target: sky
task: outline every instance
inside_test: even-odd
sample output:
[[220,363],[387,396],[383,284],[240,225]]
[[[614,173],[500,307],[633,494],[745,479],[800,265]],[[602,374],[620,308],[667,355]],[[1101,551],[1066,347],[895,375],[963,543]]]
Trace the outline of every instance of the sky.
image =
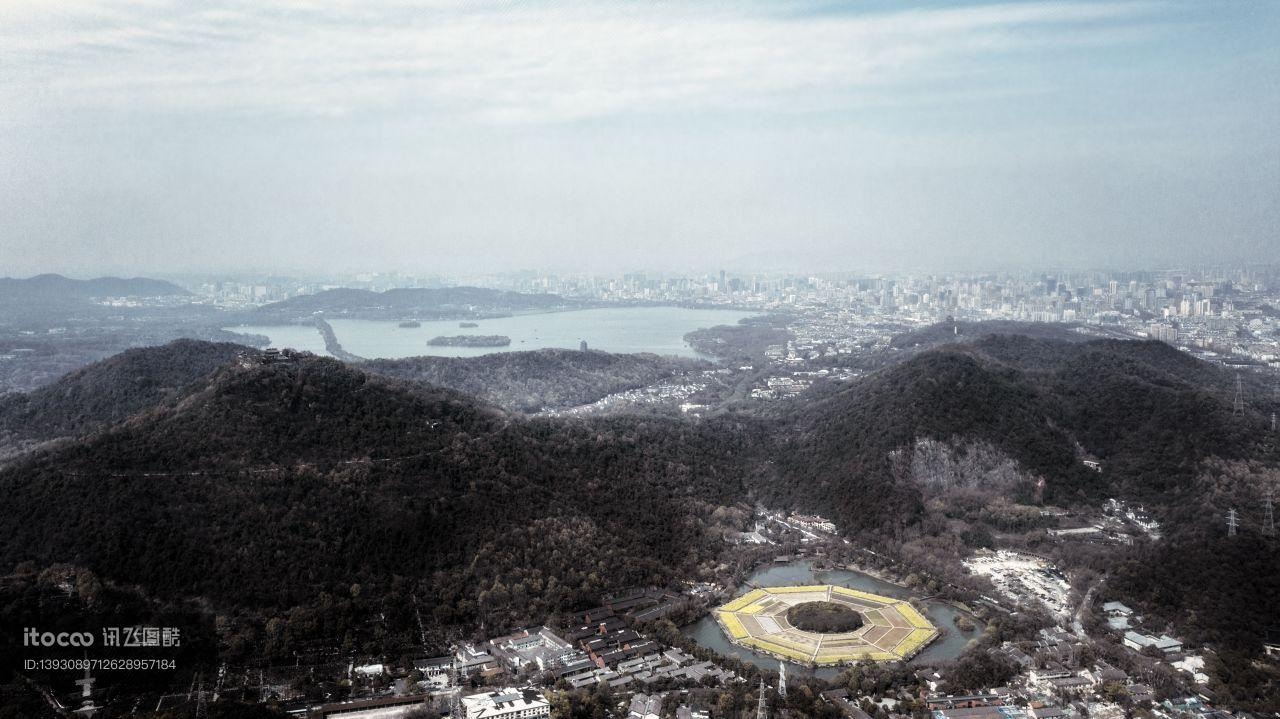
[[187,0],[3,0],[0,4],[0,276],[60,272],[77,275],[242,271],[381,271],[703,269],[887,270],[1069,266],[1156,267],[1195,262],[1276,260],[1280,234],[1280,2],[1073,1],[1038,2],[618,1]]

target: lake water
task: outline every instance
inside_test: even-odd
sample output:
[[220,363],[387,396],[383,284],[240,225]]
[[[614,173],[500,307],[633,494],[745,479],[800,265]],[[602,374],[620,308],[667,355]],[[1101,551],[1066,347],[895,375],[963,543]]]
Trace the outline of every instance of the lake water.
[[[900,599],[910,599],[913,595],[910,590],[864,573],[850,570],[814,571],[810,562],[802,561],[764,567],[758,570],[735,592],[735,596],[743,594],[754,586],[775,586],[829,584],[851,588]],[[965,648],[970,640],[979,637],[979,629],[962,632],[955,623],[961,612],[948,604],[926,600],[924,613],[943,634],[912,659],[910,663],[925,663],[946,661],[957,657]],[[681,630],[700,644],[721,654],[732,656],[772,671],[777,671],[778,661],[771,657],[756,654],[729,641],[710,613],[699,621]],[[833,677],[842,671],[842,667],[821,667],[814,669],[789,663],[788,672],[827,678]]]
[[276,325],[274,326],[237,326],[223,328],[227,331],[237,333],[263,335],[268,337],[270,341],[269,347],[280,349],[289,348],[302,351],[306,351],[323,356],[330,356],[326,350],[323,338],[317,329],[310,325]]
[[[700,357],[683,339],[683,335],[693,330],[718,325],[733,325],[755,313],[727,310],[691,309],[672,307],[643,307],[639,308],[607,308],[521,315],[474,321],[478,326],[473,328],[459,328],[459,321],[424,321],[418,328],[401,328],[397,322],[343,319],[328,320],[345,351],[367,358],[396,358],[427,355],[465,357],[501,352],[555,348],[578,349],[584,339],[590,348],[616,353],[650,353],[688,357]],[[272,347],[289,347],[325,354],[323,340],[313,326],[252,326],[230,327],[229,331],[264,335],[270,338]],[[430,346],[428,340],[441,335],[505,335],[512,339],[511,345],[503,347],[464,347]]]

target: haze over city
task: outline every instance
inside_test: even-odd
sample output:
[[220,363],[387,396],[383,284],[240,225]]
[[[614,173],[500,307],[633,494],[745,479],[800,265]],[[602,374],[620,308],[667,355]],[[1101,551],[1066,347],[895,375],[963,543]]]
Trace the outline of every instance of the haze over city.
[[1280,112],[1280,7],[1272,3],[1106,2],[996,3],[474,3],[138,2],[60,3],[19,1],[0,4],[0,268],[16,276],[55,271],[82,276],[217,270],[352,271],[548,268],[850,269],[1056,265],[1156,266],[1202,260],[1257,260],[1273,255],[1280,221],[1280,145],[1273,125]]

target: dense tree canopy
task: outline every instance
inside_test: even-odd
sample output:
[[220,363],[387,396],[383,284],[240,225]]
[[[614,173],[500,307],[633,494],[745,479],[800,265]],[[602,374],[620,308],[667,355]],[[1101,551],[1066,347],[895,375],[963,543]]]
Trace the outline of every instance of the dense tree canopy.
[[[1258,638],[1229,628],[1243,616],[1254,626],[1280,626],[1276,603],[1238,601],[1191,587],[1248,587],[1267,597],[1275,550],[1257,536],[1225,545],[1194,509],[1222,510],[1228,479],[1206,480],[1204,467],[1223,462],[1250,463],[1259,472],[1275,465],[1274,448],[1253,440],[1263,418],[1253,410],[1237,418],[1215,392],[1232,378],[1159,343],[1035,339],[998,335],[924,351],[855,383],[832,386],[771,411],[727,412],[706,420],[621,416],[574,420],[522,417],[428,382],[440,376],[473,382],[457,364],[408,361],[376,367],[399,380],[312,356],[281,363],[230,362],[235,346],[185,343],[127,354],[78,373],[40,393],[5,398],[0,416],[12,428],[37,415],[47,431],[80,438],[27,455],[0,471],[5,507],[0,514],[0,567],[68,562],[90,568],[107,580],[139,585],[164,597],[205,597],[220,605],[258,609],[318,606],[318,597],[347,597],[353,584],[417,597],[442,624],[498,626],[584,606],[613,588],[688,578],[720,551],[727,509],[746,501],[827,515],[845,532],[946,538],[948,518],[928,506],[920,470],[945,471],[962,501],[969,486],[992,480],[1020,502],[1091,503],[1115,495],[1144,499],[1165,520],[1186,507],[1184,527],[1115,570],[1116,588],[1174,617],[1188,611],[1193,634],[1255,652]],[[582,392],[635,381],[667,369],[648,359],[572,352],[552,359],[579,374]],[[988,545],[992,528],[1026,527],[1029,520],[1010,510],[977,505],[967,510],[953,517],[979,517],[951,541]],[[496,376],[525,374],[520,357],[481,362]],[[1104,462],[1101,474],[1082,465],[1091,456]],[[543,402],[550,391],[529,384],[530,395]]]

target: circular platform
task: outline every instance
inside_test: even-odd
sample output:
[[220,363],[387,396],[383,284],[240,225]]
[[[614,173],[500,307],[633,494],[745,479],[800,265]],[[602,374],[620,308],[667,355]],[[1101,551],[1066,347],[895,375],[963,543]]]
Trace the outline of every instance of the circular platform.
[[[912,606],[905,601],[832,585],[813,585],[758,588],[716,609],[714,614],[722,629],[733,643],[789,661],[807,665],[837,665],[865,660],[884,661],[905,660],[916,654],[938,636],[938,630]],[[848,606],[863,615],[864,625],[855,631],[844,633],[820,633],[802,630],[791,626],[786,617],[786,611],[797,604],[826,601]]]

